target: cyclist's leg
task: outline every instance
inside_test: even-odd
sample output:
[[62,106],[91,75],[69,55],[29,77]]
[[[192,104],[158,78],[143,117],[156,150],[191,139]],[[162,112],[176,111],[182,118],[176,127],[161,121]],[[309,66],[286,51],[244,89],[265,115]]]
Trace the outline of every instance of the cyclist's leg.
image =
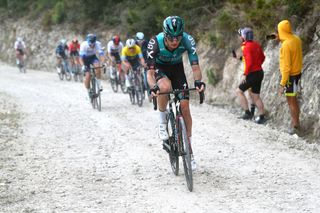
[[[95,73],[98,86],[101,91],[102,91],[101,80],[101,68],[97,68],[96,70],[95,68]],[[92,60],[94,61],[92,62],[94,67],[100,67],[101,65],[99,59],[95,56],[93,57],[96,57]]]
[[123,71],[125,76],[126,86],[126,87],[130,87],[131,86],[130,79],[128,73],[129,75],[129,70],[131,65],[129,61],[127,65],[125,62],[122,62],[123,66]]
[[21,52],[18,50],[16,50],[16,64],[19,65],[21,60]]
[[90,68],[90,64],[92,64],[92,57],[86,57],[88,58],[84,58],[83,61],[85,66],[89,68],[84,71],[85,73],[84,72],[85,76],[84,85],[87,90],[87,91],[90,98],[90,79],[91,81],[90,71],[89,66]]
[[[157,97],[158,106],[159,110],[159,135],[160,139],[164,140],[164,141],[168,139],[169,137],[167,130],[167,113],[166,109],[168,101],[168,97],[165,95],[161,95]],[[170,75],[170,69],[165,66],[157,66],[158,70],[155,74],[155,76],[157,83],[160,89],[160,92],[169,92],[171,89],[171,80],[169,79]]]
[[[192,119],[189,106],[189,92],[185,92],[178,95],[178,97],[180,100],[181,111],[186,125],[188,138],[189,137],[190,138],[192,134]],[[181,63],[182,64],[173,65],[172,68],[172,72],[173,74],[171,78],[172,84],[172,88],[175,89],[188,89],[188,85],[184,70],[183,64]]]
[[122,70],[122,66],[121,61],[119,53],[117,58],[116,56],[116,65],[118,69],[118,72],[120,81],[123,81],[124,79],[123,71]]

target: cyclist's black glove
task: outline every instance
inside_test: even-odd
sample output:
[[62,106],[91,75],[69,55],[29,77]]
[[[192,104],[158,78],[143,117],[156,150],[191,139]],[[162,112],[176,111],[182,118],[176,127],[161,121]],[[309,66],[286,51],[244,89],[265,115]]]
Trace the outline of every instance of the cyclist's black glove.
[[205,83],[199,80],[197,80],[194,82],[194,86],[199,88],[200,90],[203,84],[205,90],[206,85],[205,84]]
[[159,92],[160,90],[160,89],[158,85],[156,83],[153,88],[150,89],[150,93],[154,92],[152,93],[156,94],[158,90]]

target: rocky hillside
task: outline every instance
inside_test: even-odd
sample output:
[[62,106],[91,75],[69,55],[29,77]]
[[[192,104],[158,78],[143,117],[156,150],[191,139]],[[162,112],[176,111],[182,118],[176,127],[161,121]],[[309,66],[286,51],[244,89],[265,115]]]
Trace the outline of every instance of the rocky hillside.
[[[13,46],[16,36],[20,36],[24,37],[27,44],[29,53],[28,62],[28,66],[35,69],[50,71],[54,71],[55,60],[54,53],[55,47],[61,38],[72,39],[75,35],[81,40],[81,35],[73,33],[67,24],[55,26],[49,31],[44,30],[38,22],[33,22],[22,20],[17,21],[19,22],[5,21],[0,27],[0,60],[14,64],[15,58]],[[294,26],[296,35],[308,35],[304,41],[305,48],[303,73],[301,83],[302,89],[300,93],[301,117],[302,124],[308,134],[307,137],[312,141],[319,142],[320,132],[320,71],[320,22],[319,15],[315,14],[310,14],[309,19],[301,23]],[[207,92],[207,101],[217,104],[235,106],[240,108],[236,101],[235,90],[239,83],[239,78],[242,72],[242,63],[231,57],[230,50],[219,49],[219,50],[199,41],[198,44],[198,51],[205,80],[209,82]],[[290,117],[285,97],[278,97],[277,92],[280,76],[278,58],[280,45],[271,41],[265,44],[264,48],[266,56],[266,60],[263,65],[265,73],[262,89],[262,98],[270,119],[268,123],[276,128],[286,130],[290,123]],[[113,32],[105,32],[101,29],[99,32],[100,41],[105,45]],[[189,66],[185,66],[189,74],[191,80],[191,72]],[[209,74],[213,72],[215,74],[213,79]],[[213,84],[211,80],[216,80]],[[236,50],[240,53],[240,49]]]

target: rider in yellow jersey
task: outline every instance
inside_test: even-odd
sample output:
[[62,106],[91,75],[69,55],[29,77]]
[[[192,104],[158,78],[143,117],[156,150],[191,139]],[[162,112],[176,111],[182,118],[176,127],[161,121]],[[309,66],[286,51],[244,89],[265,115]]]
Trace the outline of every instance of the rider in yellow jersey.
[[134,39],[128,39],[126,42],[126,46],[122,49],[121,56],[122,63],[124,68],[124,71],[126,75],[126,86],[128,87],[132,86],[130,84],[129,76],[128,78],[128,72],[131,67],[134,70],[138,69],[138,68],[141,64],[144,68],[146,66],[141,49],[136,43]]

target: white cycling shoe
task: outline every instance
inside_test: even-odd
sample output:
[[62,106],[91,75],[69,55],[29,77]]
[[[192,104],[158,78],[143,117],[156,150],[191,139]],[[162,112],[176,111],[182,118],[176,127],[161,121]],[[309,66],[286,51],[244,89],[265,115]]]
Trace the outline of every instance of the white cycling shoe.
[[197,169],[197,166],[196,161],[195,161],[193,156],[191,156],[191,167],[193,171]]
[[167,130],[167,125],[165,124],[159,124],[159,138],[162,140],[168,140],[169,138],[169,136]]

